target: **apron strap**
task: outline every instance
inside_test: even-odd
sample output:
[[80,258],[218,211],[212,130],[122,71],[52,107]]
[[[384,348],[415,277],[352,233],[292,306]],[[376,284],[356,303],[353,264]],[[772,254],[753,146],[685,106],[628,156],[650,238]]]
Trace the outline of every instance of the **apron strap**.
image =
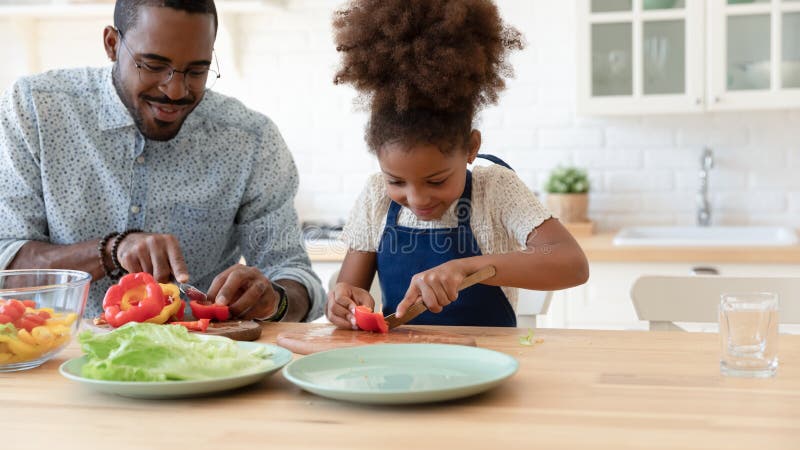
[[471,171],[467,170],[464,190],[458,201],[455,212],[460,227],[470,228],[471,206],[472,178]]
[[398,203],[392,200],[390,203],[389,209],[387,213],[386,225],[392,226],[398,224],[398,216],[402,206]]
[[513,168],[501,159],[493,155],[485,154],[477,154],[476,157],[485,159],[494,163],[505,167],[513,171]]

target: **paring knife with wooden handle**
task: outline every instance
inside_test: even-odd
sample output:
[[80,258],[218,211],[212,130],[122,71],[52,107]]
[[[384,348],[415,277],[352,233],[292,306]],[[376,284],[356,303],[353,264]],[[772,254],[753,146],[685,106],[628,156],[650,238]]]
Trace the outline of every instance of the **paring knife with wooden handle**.
[[[407,309],[406,313],[401,318],[397,318],[394,313],[384,317],[390,329],[411,321],[427,309],[423,302],[420,300]],[[496,273],[495,267],[490,265],[483,268],[466,277],[461,283],[458,288],[459,291],[479,283],[495,275]]]

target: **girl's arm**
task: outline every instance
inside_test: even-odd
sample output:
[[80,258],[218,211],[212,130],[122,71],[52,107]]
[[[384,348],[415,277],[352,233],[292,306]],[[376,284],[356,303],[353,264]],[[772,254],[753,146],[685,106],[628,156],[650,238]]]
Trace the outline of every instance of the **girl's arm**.
[[495,265],[496,275],[483,282],[484,284],[546,291],[564,289],[585,283],[589,276],[588,262],[581,248],[572,236],[557,219],[550,218],[533,230],[528,236],[525,250],[503,254],[485,255],[454,260],[450,262],[458,267],[466,276],[487,265]]
[[488,265],[494,265],[497,275],[484,281],[483,284],[522,288],[534,290],[557,290],[575,286],[587,282],[589,274],[588,262],[580,247],[571,235],[556,219],[550,218],[537,227],[528,235],[525,250],[502,254],[484,255],[452,260],[414,276],[404,298],[397,306],[396,316],[401,318],[407,309],[421,297],[429,310],[436,314],[458,297],[457,287],[465,277]]
[[370,289],[376,271],[377,263],[377,252],[357,251],[350,249],[347,253],[343,262],[336,282],[343,282],[366,290]]
[[368,292],[375,274],[377,257],[375,252],[368,252],[349,250],[344,260],[335,286],[328,295],[326,314],[329,320],[338,327],[357,329],[354,313],[356,306],[362,305],[374,310],[375,302]]

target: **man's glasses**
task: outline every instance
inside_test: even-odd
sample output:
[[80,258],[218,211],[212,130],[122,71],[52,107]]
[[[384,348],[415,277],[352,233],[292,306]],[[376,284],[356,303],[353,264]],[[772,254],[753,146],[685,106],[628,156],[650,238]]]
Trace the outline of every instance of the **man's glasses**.
[[125,42],[124,37],[121,30],[117,30],[119,34],[120,41],[131,57],[136,67],[139,74],[140,81],[145,84],[152,84],[156,83],[161,86],[170,83],[176,73],[183,74],[185,86],[191,91],[197,91],[211,89],[216,82],[220,77],[218,65],[216,58],[214,60],[217,71],[206,67],[190,67],[183,71],[175,69],[170,65],[165,63],[152,61],[148,62],[137,60],[132,52]]

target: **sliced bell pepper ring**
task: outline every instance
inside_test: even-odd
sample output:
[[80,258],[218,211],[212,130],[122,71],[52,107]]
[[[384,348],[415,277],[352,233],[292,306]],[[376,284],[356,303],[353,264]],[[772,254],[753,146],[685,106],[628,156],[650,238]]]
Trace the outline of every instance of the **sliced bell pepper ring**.
[[181,302],[181,307],[171,316],[170,321],[183,321],[185,313],[185,308],[186,306],[184,302]]
[[141,272],[128,274],[122,277],[118,283],[110,287],[106,293],[103,303],[105,320],[113,327],[118,327],[132,321],[137,322],[143,322],[158,315],[165,306],[161,287],[150,274]]
[[194,300],[189,302],[192,313],[196,319],[203,319],[205,318],[220,321],[227,320],[230,316],[229,310],[228,306],[213,304],[204,304]]
[[205,332],[208,328],[210,324],[210,319],[206,318],[202,318],[195,321],[183,322],[170,322],[170,324],[176,325],[180,325],[185,327],[191,331],[196,331]]
[[388,333],[388,325],[384,318],[380,313],[374,312],[366,306],[357,306],[355,310],[355,317],[357,326],[363,330],[384,333]]
[[180,297],[180,292],[177,286],[173,284],[159,284],[163,293],[163,299],[164,305],[159,314],[154,317],[148,319],[144,322],[150,323],[161,324],[165,323],[178,313],[179,310],[183,308],[183,302]]

